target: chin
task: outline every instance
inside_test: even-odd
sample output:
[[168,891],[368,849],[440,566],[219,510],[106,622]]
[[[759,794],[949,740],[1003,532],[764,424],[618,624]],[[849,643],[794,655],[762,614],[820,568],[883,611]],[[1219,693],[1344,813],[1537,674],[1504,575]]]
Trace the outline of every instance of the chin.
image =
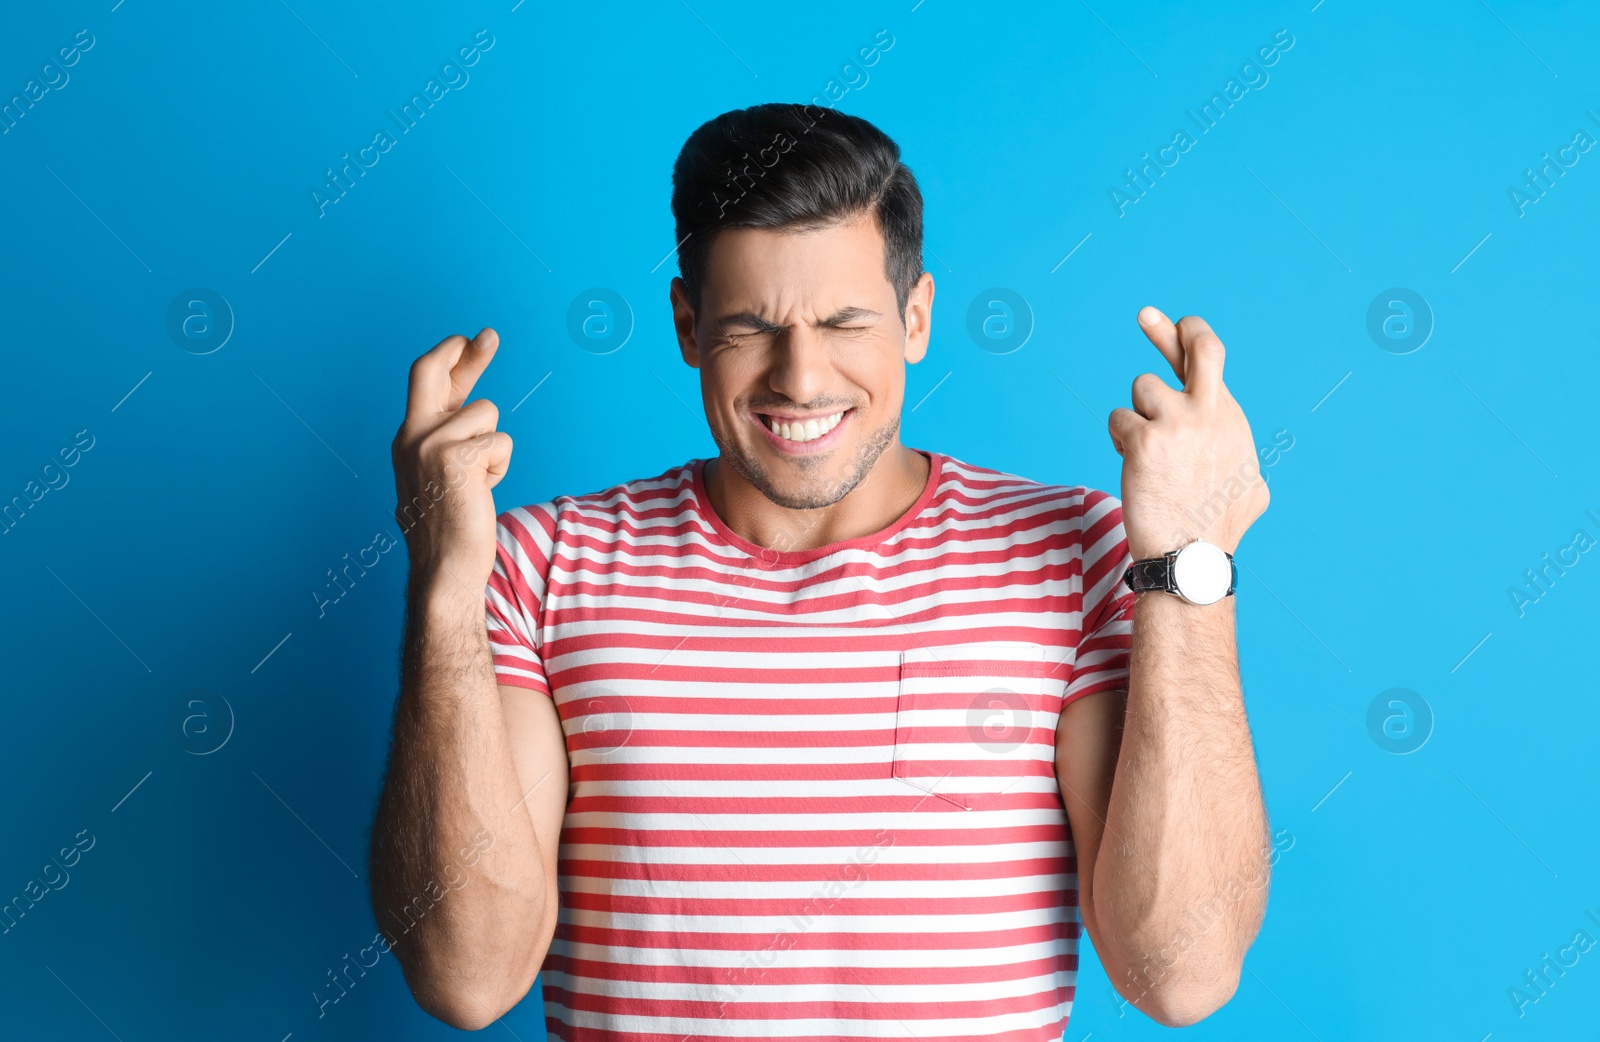
[[848,492],[847,477],[840,474],[845,468],[836,454],[797,460],[786,459],[758,445],[737,445],[718,440],[721,461],[772,503],[787,509],[812,509],[831,505],[843,497],[842,485]]

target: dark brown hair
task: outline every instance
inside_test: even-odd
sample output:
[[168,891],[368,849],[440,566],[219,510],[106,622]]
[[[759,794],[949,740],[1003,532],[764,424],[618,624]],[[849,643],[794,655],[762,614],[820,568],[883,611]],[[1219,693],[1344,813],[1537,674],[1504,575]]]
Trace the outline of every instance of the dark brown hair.
[[790,103],[768,103],[723,113],[698,127],[686,141],[673,167],[671,205],[676,224],[680,273],[692,305],[698,312],[706,264],[717,231],[729,227],[805,229],[828,225],[865,211],[874,215],[885,242],[886,279],[894,286],[902,318],[910,291],[922,273],[922,197],[916,181],[894,141],[866,119],[815,106]]

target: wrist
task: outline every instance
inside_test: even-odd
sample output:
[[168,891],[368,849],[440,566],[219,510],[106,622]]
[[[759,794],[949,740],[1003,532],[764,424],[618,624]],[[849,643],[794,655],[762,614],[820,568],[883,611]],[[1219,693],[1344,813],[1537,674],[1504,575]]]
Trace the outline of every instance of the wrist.
[[1157,552],[1145,543],[1135,543],[1130,553],[1133,559],[1124,571],[1121,582],[1134,593],[1161,592],[1172,594],[1189,604],[1210,605],[1234,593],[1237,581],[1237,568],[1230,553],[1203,539],[1190,541],[1177,548]]
[[1166,553],[1175,552],[1194,541],[1200,540],[1216,546],[1231,556],[1236,552],[1237,540],[1224,540],[1204,534],[1184,534],[1172,536],[1161,542],[1130,539],[1128,543],[1129,553],[1132,560],[1137,561],[1163,557]]

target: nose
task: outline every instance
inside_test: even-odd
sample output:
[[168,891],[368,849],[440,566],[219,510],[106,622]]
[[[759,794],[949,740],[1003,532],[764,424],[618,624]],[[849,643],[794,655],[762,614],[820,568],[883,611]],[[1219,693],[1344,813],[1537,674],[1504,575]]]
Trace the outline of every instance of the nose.
[[809,404],[825,393],[831,382],[833,369],[830,345],[821,333],[803,324],[794,324],[776,338],[773,362],[768,379],[770,388],[800,406]]

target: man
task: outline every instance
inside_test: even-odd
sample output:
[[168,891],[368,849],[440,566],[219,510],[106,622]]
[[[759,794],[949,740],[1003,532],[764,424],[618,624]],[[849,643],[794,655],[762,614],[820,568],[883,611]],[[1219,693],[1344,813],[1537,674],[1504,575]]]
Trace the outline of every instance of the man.
[[[1163,1025],[1197,1022],[1230,998],[1263,914],[1271,848],[1238,677],[1229,554],[1268,502],[1247,421],[1221,382],[1223,346],[1203,321],[1141,310],[1140,324],[1184,386],[1144,373],[1108,428],[1123,461],[1122,498],[1081,486],[1050,486],[899,443],[906,368],[929,348],[933,278],[921,269],[921,196],[894,143],[868,122],[837,112],[775,103],[723,114],[691,134],[673,171],[681,275],[670,292],[682,358],[697,370],[716,455],[601,491],[497,511],[490,490],[506,475],[512,446],[488,400],[464,401],[498,347],[494,330],[444,340],[412,365],[406,418],[394,442],[400,519],[412,558],[401,692],[370,862],[374,907],[421,1007],[459,1028],[483,1028],[522,999],[542,969],[547,1028],[558,1039],[821,1038],[1060,1039],[1073,1004],[1080,921],[1120,995]],[[628,424],[625,402],[606,421]]]

